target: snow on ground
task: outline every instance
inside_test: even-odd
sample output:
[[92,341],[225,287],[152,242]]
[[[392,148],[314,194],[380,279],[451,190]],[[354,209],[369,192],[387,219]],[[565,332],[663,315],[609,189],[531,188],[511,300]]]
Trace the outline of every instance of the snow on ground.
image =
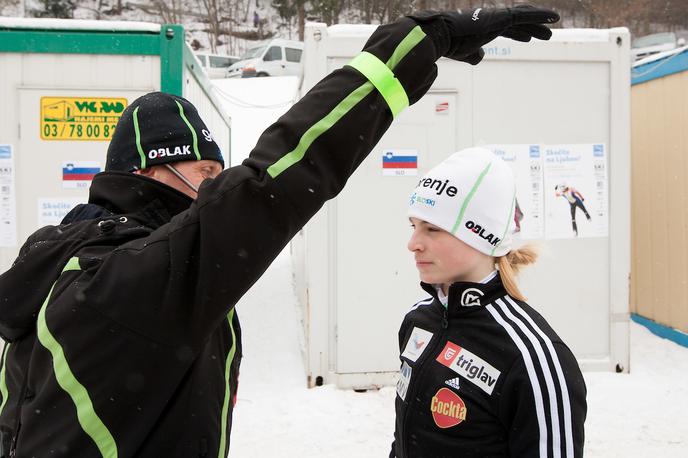
[[[232,458],[270,457],[275,458],[378,458],[387,456],[393,432],[395,388],[390,387],[377,391],[358,393],[329,386],[307,390],[301,354],[298,310],[292,284],[291,258],[287,248],[278,258],[263,277],[238,304],[237,311],[242,321],[244,351],[230,452]],[[688,349],[657,337],[639,325],[631,322],[631,374],[585,373],[588,390],[588,418],[586,422],[586,458],[642,457],[685,458],[688,450],[688,386],[685,382],[688,371]]]
[[[302,355],[299,313],[293,288],[290,253],[287,248],[261,279],[238,304],[237,311],[243,321],[244,354],[230,452],[232,458],[270,457],[275,458],[377,458],[387,456],[393,432],[395,388],[390,387],[377,391],[358,393],[329,386],[307,390]],[[588,417],[586,423],[586,458],[642,457],[683,458],[688,456],[688,361],[688,349],[657,337],[639,325],[631,322],[631,374],[585,373],[588,390]],[[261,131],[287,110],[298,86],[295,78],[257,78],[253,79],[219,81],[217,86],[225,92],[226,107],[233,119],[232,142],[232,164],[238,164],[249,153]],[[271,108],[246,107],[244,102]]]

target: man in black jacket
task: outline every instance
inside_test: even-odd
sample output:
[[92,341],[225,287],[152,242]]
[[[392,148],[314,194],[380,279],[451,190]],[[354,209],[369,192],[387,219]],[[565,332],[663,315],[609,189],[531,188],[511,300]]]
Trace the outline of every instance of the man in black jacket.
[[402,109],[423,97],[437,75],[436,60],[442,56],[477,64],[482,58],[481,46],[500,35],[523,41],[551,35],[543,24],[557,21],[557,14],[527,6],[512,9],[418,14],[378,28],[356,60],[326,77],[284,116],[265,131],[245,163],[218,174],[222,161],[217,146],[192,105],[180,98],[152,93],[132,103],[120,122],[108,153],[107,171],[94,177],[88,204],[77,207],[59,226],[42,228],[28,239],[11,269],[0,277],[0,333],[6,342],[0,374],[0,430],[2,436],[0,456],[139,457],[226,457],[241,352],[239,324],[233,307],[302,226],[341,189]]

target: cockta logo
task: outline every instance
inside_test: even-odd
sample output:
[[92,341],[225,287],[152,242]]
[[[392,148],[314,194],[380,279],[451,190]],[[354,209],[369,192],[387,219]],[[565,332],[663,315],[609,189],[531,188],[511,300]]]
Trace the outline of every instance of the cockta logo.
[[441,180],[430,178],[424,178],[419,181],[417,187],[429,188],[435,190],[437,195],[440,196],[444,193],[450,197],[454,197],[458,194],[458,189],[454,186],[448,186],[449,180]]
[[502,240],[491,233],[488,234],[482,226],[472,221],[466,221],[465,227],[485,240],[493,246],[497,246]]
[[432,398],[430,408],[435,424],[440,428],[445,429],[455,426],[466,420],[467,414],[467,409],[463,400],[458,395],[447,388],[442,387],[436,393]]

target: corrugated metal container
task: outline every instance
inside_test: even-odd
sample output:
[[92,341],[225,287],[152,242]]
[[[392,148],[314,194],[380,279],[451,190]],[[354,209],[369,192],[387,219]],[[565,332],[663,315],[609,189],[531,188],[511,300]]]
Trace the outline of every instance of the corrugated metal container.
[[0,18],[0,144],[0,268],[3,272],[12,262],[25,238],[44,224],[57,224],[63,215],[76,203],[85,201],[92,174],[104,168],[106,150],[118,119],[125,107],[140,95],[158,90],[185,97],[195,104],[229,162],[230,146],[230,119],[217,100],[210,82],[184,40],[184,31],[181,26],[126,22]]
[[632,312],[668,328],[688,333],[688,130],[688,46],[637,62],[632,71],[633,85],[631,90],[632,110],[632,267],[631,286]]

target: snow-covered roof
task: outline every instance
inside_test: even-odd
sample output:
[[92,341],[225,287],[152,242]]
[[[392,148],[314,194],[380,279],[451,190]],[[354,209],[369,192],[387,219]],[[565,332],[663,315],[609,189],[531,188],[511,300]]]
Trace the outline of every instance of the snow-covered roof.
[[22,18],[7,17],[0,17],[0,28],[9,29],[53,30],[103,31],[122,32],[144,32],[159,33],[161,29],[161,25],[152,23],[131,21],[111,21],[89,20],[65,19]]
[[668,57],[679,54],[687,50],[688,50],[688,45],[682,47],[654,54],[638,60],[633,65],[634,68],[650,63],[661,60]]
[[659,53],[640,60],[633,65],[631,72],[632,85],[635,85],[674,74],[688,71],[688,46],[684,46],[673,50]]
[[371,35],[378,25],[370,24],[339,24],[328,27],[328,35],[334,37],[341,36],[348,37],[363,36],[367,36]]

